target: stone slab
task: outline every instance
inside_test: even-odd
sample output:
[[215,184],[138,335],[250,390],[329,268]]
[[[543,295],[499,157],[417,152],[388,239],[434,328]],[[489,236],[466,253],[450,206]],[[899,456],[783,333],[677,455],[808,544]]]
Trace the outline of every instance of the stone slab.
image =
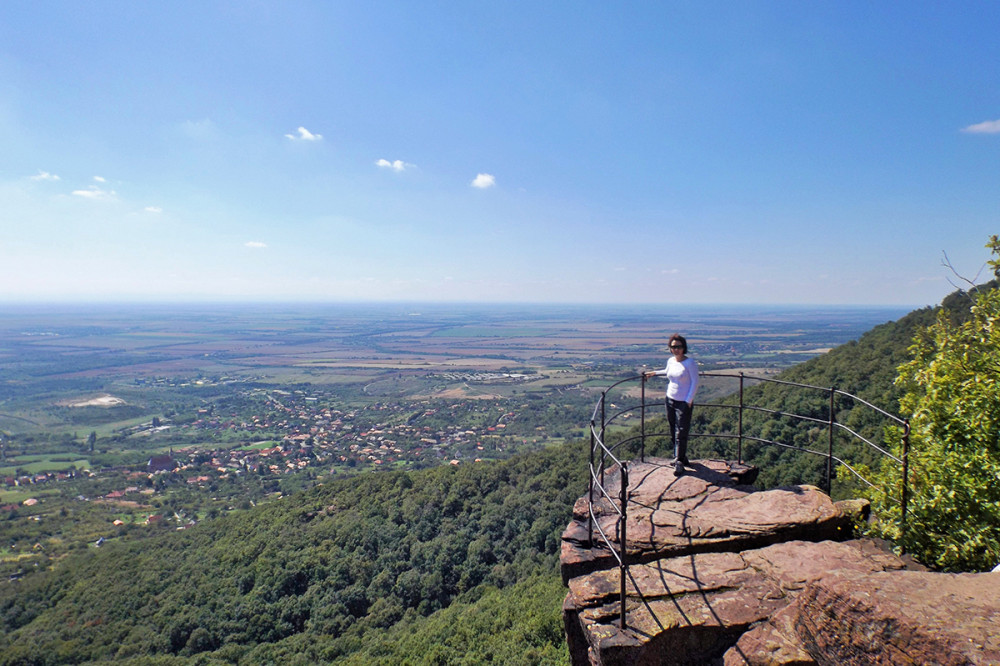
[[[628,463],[627,509],[628,519],[625,525],[625,551],[629,562],[645,562],[682,553],[736,551],[791,540],[824,540],[848,538],[852,527],[849,516],[824,493],[813,486],[796,486],[760,491],[739,483],[741,474],[725,466],[724,461],[695,461],[685,474],[677,476],[669,460],[651,459],[644,462]],[[619,502],[603,497],[594,502],[594,526],[591,530],[587,495],[575,502],[573,519],[562,535],[561,562],[564,581],[591,571],[619,565],[611,550],[620,550],[622,541]],[[604,485],[611,492],[620,493],[621,471],[613,468],[605,476]],[[611,549],[599,538],[602,531],[610,543]]]
[[619,570],[602,570],[570,580],[563,616],[568,627],[577,622],[576,637],[587,642],[587,647],[571,644],[571,652],[586,652],[590,664],[649,663],[699,664],[720,659],[746,632],[788,606],[804,588],[834,569],[865,572],[902,569],[904,562],[880,550],[876,558],[863,542],[809,542],[797,541],[742,552],[698,553],[631,566],[626,588],[626,629],[620,629],[620,587]]

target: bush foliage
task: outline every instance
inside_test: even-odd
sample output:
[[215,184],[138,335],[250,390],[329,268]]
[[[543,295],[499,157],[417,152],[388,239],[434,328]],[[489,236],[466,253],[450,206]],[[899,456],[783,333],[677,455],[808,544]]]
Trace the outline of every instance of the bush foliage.
[[[902,506],[880,490],[871,493],[879,519],[873,531],[890,538],[925,564],[942,570],[988,570],[1000,562],[1000,290],[993,286],[969,295],[973,302],[968,317],[958,321],[943,310],[931,325],[919,331],[911,347],[912,359],[900,366],[897,384],[903,392],[901,403],[905,413],[912,414],[909,453],[909,479],[911,491],[904,530],[901,525]],[[879,474],[883,485],[891,487],[899,471],[885,465]],[[991,263],[1000,277],[1000,243],[995,235],[988,246],[998,258]],[[902,456],[902,437],[897,431],[893,440],[898,455]]]

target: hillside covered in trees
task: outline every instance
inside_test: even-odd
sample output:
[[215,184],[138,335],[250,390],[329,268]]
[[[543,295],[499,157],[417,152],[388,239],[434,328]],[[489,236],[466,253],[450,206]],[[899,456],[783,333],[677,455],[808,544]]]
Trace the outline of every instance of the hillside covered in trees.
[[[577,442],[496,462],[404,472],[379,473],[331,482],[281,500],[142,541],[116,543],[71,554],[53,567],[0,587],[0,664],[66,664],[111,661],[128,664],[401,663],[567,663],[559,605],[565,592],[557,574],[559,538],[570,517],[572,504],[586,489],[586,446]],[[917,329],[934,321],[935,310],[929,308],[877,327],[857,340],[785,372],[781,379],[822,386],[834,386],[895,410],[899,400],[894,378]],[[776,455],[760,450],[751,461],[765,466],[760,484],[815,482],[816,469],[787,454]],[[769,386],[761,386],[754,400],[777,405],[792,398]],[[957,314],[969,310],[969,297],[958,293],[943,304]],[[727,426],[709,420],[727,418],[704,411],[696,428]],[[695,455],[726,454],[705,442]]]
[[[365,649],[373,635],[402,622],[408,624],[456,602],[498,604],[494,588],[505,588],[513,606],[540,604],[544,611],[524,609],[515,620],[537,624],[519,646],[559,660],[562,641],[558,594],[551,595],[553,585],[531,586],[531,578],[543,575],[554,580],[560,532],[585,481],[582,448],[567,445],[500,463],[381,474],[332,482],[284,500],[139,543],[115,545],[65,559],[56,569],[3,587],[1,607],[4,636],[0,664],[60,664],[155,655],[191,656],[208,652],[222,663],[312,663],[328,661]],[[502,614],[488,613],[491,622],[502,621]],[[500,632],[495,627],[482,637]]]

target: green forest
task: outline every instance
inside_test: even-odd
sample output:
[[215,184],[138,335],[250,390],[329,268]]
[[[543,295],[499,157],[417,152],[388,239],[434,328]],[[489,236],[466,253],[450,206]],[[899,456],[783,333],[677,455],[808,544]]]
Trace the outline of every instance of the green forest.
[[[0,664],[63,664],[114,659],[146,664],[150,655],[195,659],[193,663],[318,663],[348,657],[400,664],[396,650],[425,655],[428,663],[479,663],[520,661],[488,642],[503,633],[519,637],[507,646],[539,663],[564,661],[557,566],[560,533],[568,521],[570,508],[585,486],[584,449],[571,444],[497,463],[380,474],[333,482],[250,511],[238,512],[179,532],[132,543],[114,544],[63,560],[54,570],[5,586],[1,607],[5,635]],[[414,635],[429,637],[456,625],[433,614],[449,608],[447,616],[478,624],[465,630],[484,643],[455,645],[446,640],[414,650]]]
[[[586,443],[570,442],[498,461],[371,474],[329,481],[279,500],[136,541],[123,540],[69,554],[47,569],[0,587],[0,664],[35,665],[100,663],[145,664],[568,664],[560,608],[565,592],[558,574],[560,535],[570,518],[573,503],[587,489]],[[963,291],[948,298],[940,308],[927,308],[875,328],[856,340],[783,372],[781,379],[819,386],[833,386],[894,410],[914,388],[897,380],[899,367],[912,359],[914,338],[937,323],[941,337],[970,321],[982,303]],[[748,447],[748,461],[761,467],[758,486],[821,482],[822,464],[796,452]],[[805,411],[823,409],[822,403],[787,404],[798,399],[779,386],[763,385],[750,389],[755,403]],[[730,414],[702,409],[694,430],[720,432],[732,427]],[[693,457],[727,457],[733,454],[727,443],[708,439],[694,443]],[[880,462],[860,449],[852,453],[877,474]],[[790,430],[768,434],[793,441],[811,434]],[[761,422],[748,427],[782,429],[791,425]],[[845,406],[837,419],[862,419]],[[875,425],[858,421],[858,430],[872,429]],[[842,494],[855,490],[849,483],[838,488]]]

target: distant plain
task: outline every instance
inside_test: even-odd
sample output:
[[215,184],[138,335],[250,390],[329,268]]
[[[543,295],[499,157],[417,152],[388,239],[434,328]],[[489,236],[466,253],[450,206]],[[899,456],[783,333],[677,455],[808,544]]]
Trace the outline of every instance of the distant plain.
[[[402,304],[342,305],[268,305],[177,305],[9,306],[0,315],[0,430],[16,432],[41,428],[64,428],[67,424],[52,418],[50,407],[91,401],[147,403],[157,379],[185,383],[252,382],[279,387],[305,383],[356,388],[351,399],[489,395],[510,393],[512,385],[468,382],[468,373],[527,373],[527,380],[516,385],[518,391],[550,391],[558,387],[601,384],[626,373],[665,364],[667,337],[676,330],[688,337],[691,353],[704,369],[773,373],[856,338],[874,326],[906,314],[902,308],[843,307],[663,306],[659,307]],[[379,382],[395,379],[393,395],[380,396]]]
[[[324,403],[341,409],[368,408],[386,401],[407,409],[429,404],[493,401],[498,409],[520,410],[518,396],[529,396],[537,404],[562,405],[530,441],[550,443],[583,431],[593,401],[604,387],[644,369],[662,367],[667,356],[666,339],[675,331],[684,333],[703,370],[768,375],[805,360],[905,313],[900,308],[830,307],[672,306],[655,307],[402,304],[340,305],[121,305],[11,306],[0,313],[0,437],[40,437],[47,446],[21,444],[20,455],[0,465],[6,474],[86,467],[90,461],[79,454],[88,431],[117,444],[104,453],[159,450],[198,442],[150,435],[150,420],[189,413],[219,401],[243,400],[254,391],[311,387],[322,392]],[[706,400],[735,390],[735,383],[719,377],[704,380],[699,399]],[[636,385],[624,388],[636,396]]]

